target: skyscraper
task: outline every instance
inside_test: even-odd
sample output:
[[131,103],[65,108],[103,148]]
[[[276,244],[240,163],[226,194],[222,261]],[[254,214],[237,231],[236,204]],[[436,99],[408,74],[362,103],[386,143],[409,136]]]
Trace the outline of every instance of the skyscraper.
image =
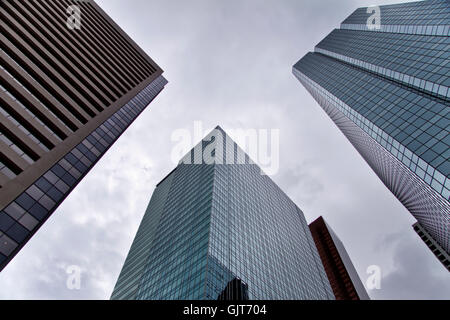
[[334,30],[315,47],[315,52],[307,54],[293,66],[293,73],[336,124],[384,183],[420,223],[430,236],[448,253],[450,249],[450,160],[450,120],[449,116],[450,94],[450,62],[449,58],[450,32],[450,2],[445,0],[434,0],[383,6],[377,8],[359,8],[342,23],[340,29]]
[[420,224],[421,223],[417,222],[413,225],[414,232],[415,231],[424,242],[425,244],[433,253],[444,266],[449,272],[450,270],[450,255],[446,253],[444,249],[436,242]]
[[262,174],[260,169],[218,126],[179,162],[177,167],[158,184],[153,194],[114,289],[111,299],[179,300],[190,299],[335,299],[302,212],[268,176]]
[[344,246],[340,239],[322,217],[319,217],[309,225],[310,230],[326,272],[335,296],[337,300],[368,300],[370,299]]
[[0,213],[0,271],[11,260],[108,149],[163,88],[167,82],[162,76],[162,71],[106,14],[94,1],[59,0],[55,1],[21,1],[3,0],[0,4],[0,47]]

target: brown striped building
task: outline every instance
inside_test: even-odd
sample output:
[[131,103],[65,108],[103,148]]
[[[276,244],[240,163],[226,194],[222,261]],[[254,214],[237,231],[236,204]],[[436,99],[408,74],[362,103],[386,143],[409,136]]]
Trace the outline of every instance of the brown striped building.
[[328,225],[321,216],[309,225],[310,230],[329,281],[331,285],[334,294],[337,300],[368,300],[370,299],[350,259],[344,246],[332,229]]
[[166,85],[167,81],[162,76],[162,69],[120,29],[94,1],[54,0],[50,1],[38,0],[1,0],[0,5],[0,271],[4,268],[108,149]]

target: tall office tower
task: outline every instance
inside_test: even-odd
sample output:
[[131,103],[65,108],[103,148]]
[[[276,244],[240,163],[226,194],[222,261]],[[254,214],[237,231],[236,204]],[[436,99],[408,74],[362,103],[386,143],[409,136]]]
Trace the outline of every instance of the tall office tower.
[[450,1],[435,0],[382,6],[378,10],[371,8],[359,8],[341,23],[341,28],[334,30],[316,46],[314,52],[306,54],[293,68],[293,73],[331,118],[385,184],[419,222],[428,233],[446,252],[450,253],[450,137],[449,132],[450,76]]
[[132,122],[160,92],[166,83],[161,70],[99,7],[94,1],[59,0],[55,1],[24,1],[2,0],[0,4],[0,44],[1,48],[0,63],[0,270],[2,270],[54,211],[63,200]]
[[419,235],[426,245],[433,253],[444,266],[449,272],[450,270],[450,255],[446,253],[443,249],[428,233],[420,224],[419,222],[416,222],[413,226],[414,231]]
[[268,176],[262,174],[261,170],[218,126],[179,162],[177,167],[157,185],[127,257],[113,292],[111,299],[166,300],[269,299],[335,299],[302,212]]
[[311,232],[322,262],[334,293],[336,300],[368,300],[370,299],[359,277],[343,244],[329,225],[325,221],[322,216],[313,221],[309,226]]

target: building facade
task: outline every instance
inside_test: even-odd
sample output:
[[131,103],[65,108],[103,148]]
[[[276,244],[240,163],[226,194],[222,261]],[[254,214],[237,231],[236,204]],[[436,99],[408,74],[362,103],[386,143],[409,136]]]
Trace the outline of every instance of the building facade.
[[414,231],[416,232],[426,245],[438,259],[449,272],[450,270],[450,255],[446,253],[444,249],[436,242],[420,224],[419,222],[416,222],[413,226]]
[[219,295],[217,299],[217,300],[224,301],[242,301],[249,300],[248,293],[248,287],[246,283],[245,283],[241,280],[237,278],[234,278],[227,284],[225,288]]
[[[302,212],[270,178],[262,173],[260,168],[227,136],[223,130],[218,127],[182,159],[177,167],[157,185],[131,247],[110,299],[177,300],[192,299],[196,300],[243,299],[335,299]],[[232,294],[238,282],[239,290]]]
[[310,52],[294,65],[293,72],[296,77],[311,94],[358,151],[383,182],[419,222],[434,240],[448,253],[450,249],[450,160],[450,120],[449,116],[450,94],[450,62],[449,58],[450,32],[450,1],[432,0],[379,7],[379,26],[372,23],[373,14],[376,10],[369,8],[359,8],[342,22],[340,29],[335,29]]
[[[19,1],[5,0],[0,3],[0,44],[1,48],[0,63],[0,271],[4,268],[108,149],[158,94],[167,82],[162,76],[162,71],[110,18],[95,2],[90,0],[80,1],[67,0],[49,1]],[[79,25],[68,23],[74,13],[78,11]]]
[[343,244],[329,225],[325,221],[323,217],[319,217],[309,225],[310,230],[332,288],[334,294],[337,300],[368,300],[370,299]]

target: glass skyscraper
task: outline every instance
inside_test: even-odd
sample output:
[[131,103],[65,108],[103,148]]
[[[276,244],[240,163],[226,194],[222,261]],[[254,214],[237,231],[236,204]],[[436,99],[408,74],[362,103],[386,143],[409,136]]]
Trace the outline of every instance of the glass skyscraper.
[[223,130],[217,127],[180,161],[179,165],[157,185],[127,257],[113,292],[111,299],[195,299],[219,300],[230,298],[234,291],[237,299],[335,299],[302,211],[284,193],[226,134]]
[[427,1],[381,6],[378,26],[373,23],[374,8],[359,8],[342,22],[340,29],[335,29],[310,52],[294,65],[293,73],[332,119],[384,183],[420,223],[432,238],[448,253],[450,249],[449,243],[450,213],[450,134],[450,88],[450,2],[446,0]]

